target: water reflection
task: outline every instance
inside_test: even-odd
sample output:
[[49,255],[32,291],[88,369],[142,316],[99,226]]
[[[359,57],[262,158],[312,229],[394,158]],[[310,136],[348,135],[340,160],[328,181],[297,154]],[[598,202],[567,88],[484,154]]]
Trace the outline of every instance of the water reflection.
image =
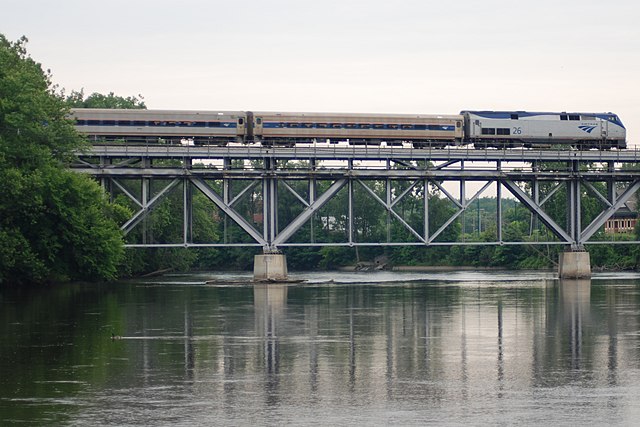
[[185,298],[184,305],[184,357],[185,377],[189,380],[193,380],[194,376],[195,360],[195,348],[193,330],[193,315],[190,301]]
[[286,308],[288,285],[282,284],[256,284],[253,288],[254,299],[256,335],[263,337],[262,348],[262,357],[266,378],[265,383],[268,393],[270,406],[274,405],[278,402],[277,398],[278,394],[279,378],[280,351],[279,344],[279,332]]
[[580,369],[583,358],[583,347],[584,335],[588,332],[590,308],[591,279],[568,280],[559,280],[560,298],[561,302],[559,305],[565,327],[567,330],[569,349],[571,357],[571,369]]
[[[444,420],[457,424],[536,423],[559,417],[577,422],[625,422],[640,411],[634,396],[640,389],[640,282],[606,280],[493,282],[489,277],[479,281],[476,274],[471,281],[384,284],[276,285],[228,286],[123,284],[100,288],[62,288],[34,294],[0,293],[0,420],[31,420],[41,424],[58,423],[92,424],[108,418],[114,424],[220,423],[241,424],[253,421],[326,424],[434,423]],[[111,342],[111,331],[125,338]]]

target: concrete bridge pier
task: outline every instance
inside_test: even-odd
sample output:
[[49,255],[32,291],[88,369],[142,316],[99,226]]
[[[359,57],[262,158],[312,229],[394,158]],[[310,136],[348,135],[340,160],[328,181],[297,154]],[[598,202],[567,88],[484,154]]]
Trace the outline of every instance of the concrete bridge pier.
[[571,251],[566,251],[559,254],[559,277],[562,279],[582,279],[591,277],[590,254],[584,250],[580,251]]
[[260,282],[261,281],[285,281],[288,277],[288,272],[287,268],[286,255],[279,253],[265,253],[261,255],[256,255],[254,258],[254,281]]

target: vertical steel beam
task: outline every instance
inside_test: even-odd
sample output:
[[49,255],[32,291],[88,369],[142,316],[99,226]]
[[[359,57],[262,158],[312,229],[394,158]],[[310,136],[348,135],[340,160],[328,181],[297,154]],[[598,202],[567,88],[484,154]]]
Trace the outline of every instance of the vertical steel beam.
[[[608,200],[612,205],[616,204],[617,192],[616,186],[615,179],[610,177],[607,181],[607,186]],[[615,170],[615,164],[612,160],[607,163],[608,167],[608,172],[612,175]]]
[[503,225],[502,214],[503,211],[502,206],[502,184],[500,180],[496,181],[497,189],[496,198],[497,196],[497,208],[496,225],[497,235],[496,237],[498,242],[501,243],[503,242],[502,231],[502,223]]
[[[496,237],[498,242],[501,243],[503,242],[502,235],[502,211],[503,213],[502,206],[502,183],[500,179],[497,179],[496,182],[497,189],[496,190],[497,206],[496,223],[497,236]],[[502,168],[501,161],[497,160],[496,163],[496,169],[499,174],[502,172]]]
[[189,242],[189,220],[190,216],[189,212],[190,210],[189,206],[190,202],[190,197],[189,193],[190,183],[188,180],[184,179],[182,180],[183,186],[183,242],[186,246]]
[[[230,202],[231,194],[231,183],[229,178],[223,178],[222,184],[223,196],[223,203],[228,206]],[[229,219],[227,215],[223,215],[223,241],[225,244],[229,242],[228,227],[228,219]],[[227,171],[231,169],[231,162],[230,158],[226,157],[223,160],[223,170]]]
[[[354,241],[353,218],[353,179],[350,177],[348,179],[348,236],[349,244],[353,245]],[[350,176],[353,168],[353,160],[349,159],[348,162],[348,170]]]
[[[193,199],[191,183],[188,179],[184,178],[182,179],[183,185],[183,242],[187,247],[187,244],[192,242],[193,230],[192,222],[193,218],[193,212],[192,205]],[[190,169],[192,165],[192,160],[185,157],[184,161],[185,167]]]
[[[387,219],[387,242],[391,242],[391,186],[391,182],[389,178],[386,178],[386,210],[387,216],[386,221]],[[387,166],[389,166],[389,162],[387,159]]]
[[263,216],[263,238],[268,244],[272,241],[269,239],[270,231],[270,216],[269,201],[270,203],[269,193],[268,176],[267,172],[269,168],[270,164],[270,159],[266,157],[263,161],[264,163],[263,165],[264,169],[262,179],[262,198],[263,206],[262,204]]
[[[466,210],[467,206],[466,197],[466,181],[462,178],[459,183],[460,187],[460,203],[462,211],[462,217],[461,219],[462,231],[461,235],[463,243],[465,241],[466,225]],[[460,171],[464,171],[465,162],[461,160],[460,165]]]
[[[533,180],[532,187],[532,194],[534,202],[536,205],[540,206],[540,190],[539,181],[536,176]],[[535,212],[531,211],[531,217],[530,236],[538,227],[538,218]],[[539,170],[538,162],[534,161],[532,164],[532,168],[534,172],[538,172]]]
[[423,189],[424,197],[424,238],[425,244],[428,244],[429,240],[429,186],[429,182],[426,178],[424,181],[424,191]]
[[[316,195],[317,189],[317,180],[315,174],[310,177],[309,184],[309,190],[308,188],[309,196],[309,205],[313,205],[316,199],[317,193]],[[311,243],[315,243],[314,215],[310,219],[310,231],[311,235],[310,237]],[[315,159],[310,159],[310,168],[312,172],[315,172],[317,167]]]
[[[150,188],[151,182],[151,178],[143,177],[141,180],[141,196],[142,210],[146,212],[148,211],[149,202],[151,189]],[[148,225],[148,220],[145,214],[142,220],[142,240],[143,244],[148,244],[150,239],[149,237],[150,231]],[[149,168],[151,165],[151,159],[148,157],[142,157],[142,168]]]
[[580,186],[579,165],[579,161],[571,161],[571,178],[569,182],[571,198],[570,202],[571,206],[570,210],[571,214],[570,234],[572,238],[572,249],[577,250],[583,250],[583,246],[581,240],[581,195]]
[[263,189],[263,220],[264,228],[263,235],[264,239],[267,243],[265,250],[276,250],[273,244],[277,234],[277,178],[274,171],[277,166],[276,160],[271,158],[264,158]]
[[[277,176],[270,174],[268,179],[270,191],[269,192],[269,199],[270,221],[269,225],[270,229],[269,239],[270,249],[276,250],[276,248],[272,246],[278,232],[278,214],[277,206],[278,208],[277,185]],[[274,159],[271,163],[271,171],[277,167],[277,161]]]

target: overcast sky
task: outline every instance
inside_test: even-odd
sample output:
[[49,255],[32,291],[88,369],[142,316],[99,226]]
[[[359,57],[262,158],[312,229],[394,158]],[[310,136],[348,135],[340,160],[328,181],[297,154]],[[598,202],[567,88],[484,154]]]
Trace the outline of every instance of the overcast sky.
[[13,40],[27,35],[30,55],[53,73],[54,82],[69,90],[143,96],[148,108],[181,109],[419,113],[453,114],[465,109],[602,112],[618,112],[627,128],[632,145],[640,139],[640,4],[637,0],[603,1],[561,1],[539,0],[528,2],[494,0],[472,1],[332,0],[154,1],[1,0],[0,31]]

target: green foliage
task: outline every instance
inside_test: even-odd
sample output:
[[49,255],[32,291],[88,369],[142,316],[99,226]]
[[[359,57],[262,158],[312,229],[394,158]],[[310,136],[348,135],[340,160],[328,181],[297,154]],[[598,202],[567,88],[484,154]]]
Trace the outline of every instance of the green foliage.
[[355,259],[353,248],[343,247],[321,247],[319,251],[321,258],[317,265],[320,269],[329,270],[334,269],[338,267],[354,263]]
[[147,109],[142,96],[143,95],[124,97],[118,96],[111,92],[106,95],[95,92],[86,97],[83,90],[78,91],[73,91],[67,96],[65,98],[66,103],[72,108],[94,108],[117,109]]
[[114,279],[123,253],[121,234],[113,217],[118,216],[117,208],[110,206],[101,188],[89,178],[66,170],[65,161],[73,157],[73,150],[81,148],[83,141],[68,118],[69,111],[63,99],[54,93],[49,72],[44,72],[39,64],[29,57],[26,50],[26,37],[12,43],[0,34],[0,141],[0,261],[0,283],[42,282],[73,279],[102,280]]

